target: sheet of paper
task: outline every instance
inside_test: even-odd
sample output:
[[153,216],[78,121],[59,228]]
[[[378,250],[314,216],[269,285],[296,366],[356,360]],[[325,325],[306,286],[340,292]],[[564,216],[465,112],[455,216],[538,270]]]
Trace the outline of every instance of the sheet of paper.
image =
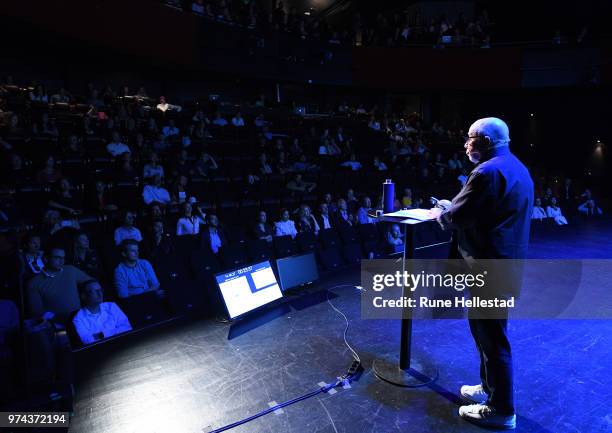
[[391,217],[396,217],[401,218],[412,219],[420,221],[425,221],[433,219],[430,215],[430,209],[407,209],[405,210],[400,210],[392,213],[384,214],[384,216]]

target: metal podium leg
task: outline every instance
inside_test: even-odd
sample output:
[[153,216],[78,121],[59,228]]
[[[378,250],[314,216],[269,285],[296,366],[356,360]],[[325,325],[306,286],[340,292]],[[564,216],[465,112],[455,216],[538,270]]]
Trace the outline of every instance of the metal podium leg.
[[[395,356],[387,358],[378,358],[373,363],[373,370],[376,376],[382,380],[397,386],[412,388],[424,386],[436,381],[439,375],[437,368],[424,366],[417,362],[412,362],[411,357],[412,317],[411,310],[405,310],[401,322],[400,348],[399,359]],[[406,250],[408,245],[407,228],[407,224],[402,224],[404,228],[404,248],[402,262],[402,275],[405,271],[406,263]],[[411,236],[411,251],[410,258],[412,258],[414,249],[412,244],[413,240]],[[402,296],[406,296],[405,289],[403,286]]]

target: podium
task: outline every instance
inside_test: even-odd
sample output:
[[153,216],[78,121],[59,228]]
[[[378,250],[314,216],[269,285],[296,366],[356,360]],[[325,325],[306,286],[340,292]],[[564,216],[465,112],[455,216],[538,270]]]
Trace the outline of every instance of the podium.
[[[412,310],[408,308],[403,311],[401,322],[400,348],[398,356],[383,358],[377,358],[373,363],[373,370],[376,376],[382,380],[397,386],[411,388],[424,386],[434,382],[438,376],[438,371],[436,367],[413,361],[411,356],[412,334]],[[377,218],[378,223],[394,223],[402,226],[404,238],[404,247],[402,255],[402,274],[406,269],[406,259],[422,258],[424,259],[447,258],[451,242],[450,232],[444,232],[435,220],[429,220],[423,221],[415,219],[383,215]],[[407,295],[405,285],[402,290],[402,296]]]

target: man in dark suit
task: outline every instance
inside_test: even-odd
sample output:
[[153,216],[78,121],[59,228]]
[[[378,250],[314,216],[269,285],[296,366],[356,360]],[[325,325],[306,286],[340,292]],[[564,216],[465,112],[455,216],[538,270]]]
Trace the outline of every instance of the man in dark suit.
[[346,200],[339,198],[337,204],[337,211],[332,214],[331,223],[332,227],[338,229],[342,227],[345,227],[354,225],[354,219],[353,215],[348,208]]
[[[442,227],[453,230],[453,238],[459,255],[470,267],[486,259],[522,259],[526,257],[534,195],[533,182],[527,169],[509,150],[509,127],[499,118],[484,118],[477,121],[470,127],[465,145],[466,153],[472,162],[476,164],[465,185],[446,209],[433,211]],[[496,309],[493,316],[477,308],[470,308],[468,316],[470,328],[480,355],[481,364],[480,368],[481,384],[461,387],[461,396],[473,404],[459,407],[459,415],[472,422],[487,427],[514,429],[516,425],[513,391],[512,357],[507,331],[508,308]],[[508,298],[519,295],[520,283],[495,289],[496,294]],[[472,291],[472,296],[480,296]]]

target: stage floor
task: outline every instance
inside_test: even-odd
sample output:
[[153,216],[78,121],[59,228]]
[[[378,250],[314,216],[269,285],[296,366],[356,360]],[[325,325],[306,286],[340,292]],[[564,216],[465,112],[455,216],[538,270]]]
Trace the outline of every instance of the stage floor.
[[[393,321],[360,321],[359,276],[358,269],[348,269],[320,282],[304,296],[292,298],[285,307],[271,310],[256,319],[231,325],[204,320],[171,324],[157,331],[82,357],[79,361],[86,362],[77,386],[77,398],[70,432],[99,433],[198,433],[207,432],[267,409],[272,402],[280,403],[317,389],[320,382],[329,382],[345,372],[351,361],[351,354],[341,340],[345,322],[327,303],[324,288],[343,285],[332,290],[337,296],[331,300],[350,320],[348,340],[361,357],[366,372],[348,389],[339,388],[333,395],[325,394],[300,402],[236,428],[229,432],[284,433],[310,433],[479,432],[484,430],[459,419],[456,395],[461,385],[478,383],[478,359],[467,324],[464,320],[416,321],[413,330],[413,352],[415,360],[439,368],[439,378],[434,385],[416,389],[397,388],[376,378],[371,369],[374,359],[398,354],[399,324]],[[612,432],[611,389],[612,321],[559,320],[520,320],[509,324],[514,356],[518,432]],[[530,249],[532,258],[612,258],[612,221],[599,220],[592,223],[563,227],[536,227]]]

